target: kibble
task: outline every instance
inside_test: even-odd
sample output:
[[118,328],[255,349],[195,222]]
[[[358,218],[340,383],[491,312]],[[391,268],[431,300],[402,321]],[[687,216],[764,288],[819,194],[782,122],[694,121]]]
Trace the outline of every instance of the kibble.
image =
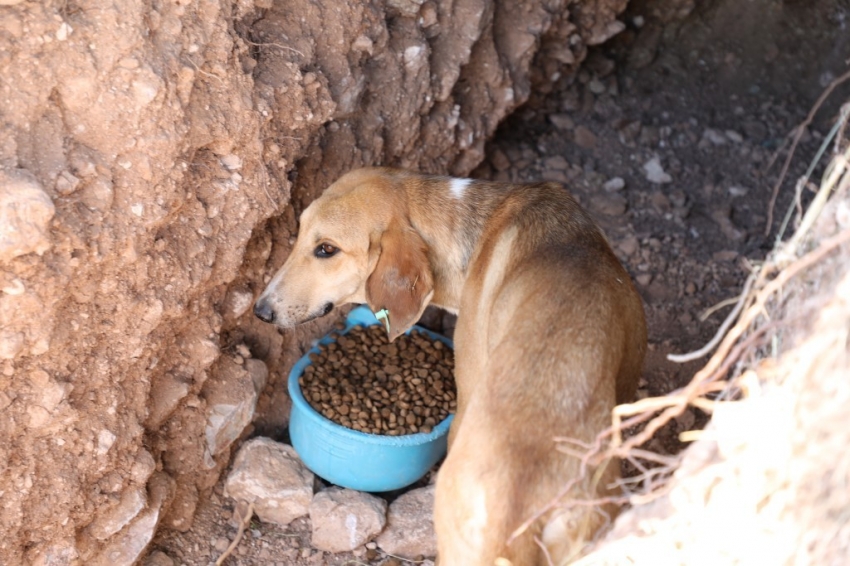
[[382,327],[376,325],[365,327],[357,326],[331,343],[319,347],[320,351],[310,355],[311,362],[298,380],[304,397],[315,410],[337,424],[365,433],[393,436],[428,432],[456,410],[453,351],[441,342],[415,330],[408,335],[402,335],[390,344]]

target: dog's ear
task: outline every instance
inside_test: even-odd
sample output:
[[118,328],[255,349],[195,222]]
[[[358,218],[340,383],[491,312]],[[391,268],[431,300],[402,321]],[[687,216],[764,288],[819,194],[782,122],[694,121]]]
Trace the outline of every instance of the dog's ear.
[[427,255],[425,242],[414,230],[400,226],[396,222],[374,239],[372,245],[379,254],[375,267],[366,282],[366,295],[369,306],[376,313],[385,309],[388,316],[388,328],[389,340],[392,341],[411,327],[419,318],[433,295],[433,277]]

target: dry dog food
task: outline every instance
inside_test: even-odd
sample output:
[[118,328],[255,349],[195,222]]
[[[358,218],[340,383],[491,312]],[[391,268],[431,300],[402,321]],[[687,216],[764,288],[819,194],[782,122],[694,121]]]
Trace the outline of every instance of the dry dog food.
[[414,330],[390,343],[382,326],[357,327],[345,335],[340,335],[335,342],[320,346],[320,352],[309,355],[312,363],[306,367],[299,381],[304,397],[315,410],[334,422],[361,432],[394,436],[423,432],[427,433],[456,409],[453,350],[442,343]]

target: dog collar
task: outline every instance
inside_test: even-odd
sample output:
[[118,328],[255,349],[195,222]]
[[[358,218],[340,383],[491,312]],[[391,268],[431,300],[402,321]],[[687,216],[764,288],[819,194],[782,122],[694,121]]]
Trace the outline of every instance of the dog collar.
[[390,332],[389,311],[386,309],[382,309],[375,313],[376,318],[379,320],[383,320],[386,328],[388,336]]

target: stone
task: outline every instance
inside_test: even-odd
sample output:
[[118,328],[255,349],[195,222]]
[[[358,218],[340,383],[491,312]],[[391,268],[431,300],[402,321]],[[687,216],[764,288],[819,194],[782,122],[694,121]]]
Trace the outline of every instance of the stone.
[[594,78],[589,81],[588,85],[588,89],[594,94],[599,95],[604,93],[607,89],[603,82],[596,78]]
[[504,152],[500,149],[496,148],[491,152],[490,157],[490,162],[494,168],[498,171],[504,171],[510,168],[511,164],[510,160]]
[[600,193],[591,197],[590,202],[590,206],[592,210],[598,213],[613,216],[618,216],[624,214],[627,208],[627,200],[622,196],[618,194],[610,194]]
[[728,141],[725,135],[721,132],[717,130],[711,128],[707,128],[703,133],[702,138],[712,144],[716,146],[725,145]]
[[181,400],[187,396],[190,390],[190,384],[179,376],[170,372],[153,378],[152,383],[148,416],[146,424],[152,430],[161,427],[178,406]]
[[735,250],[720,250],[712,254],[712,258],[714,262],[733,261],[739,256],[739,252]]
[[569,163],[563,156],[559,155],[549,157],[545,158],[543,163],[546,168],[551,169],[561,170],[565,170],[569,168]]
[[562,131],[571,130],[574,128],[574,121],[566,114],[551,114],[548,118],[555,128]]
[[731,211],[729,207],[722,207],[715,210],[711,213],[711,217],[718,225],[724,236],[733,241],[739,241],[745,238],[745,234],[734,225],[730,217]]
[[262,521],[270,522],[285,526],[295,519],[308,514],[313,496],[314,475],[304,466],[291,446],[276,442],[268,438],[259,437],[246,442],[239,450],[225,484],[225,494],[231,498],[254,503],[254,510]]
[[648,273],[643,273],[636,276],[635,279],[638,284],[644,287],[648,286],[652,280],[652,275]]
[[621,177],[615,177],[610,179],[603,184],[603,190],[610,192],[615,192],[620,191],[624,189],[626,185],[625,180]]
[[165,553],[161,551],[154,551],[144,559],[141,566],[175,566],[175,561]]
[[672,177],[664,171],[658,156],[655,156],[643,165],[647,180],[655,184],[666,184],[672,182]]
[[318,493],[314,496],[309,509],[312,528],[312,536],[311,543],[314,548],[334,553],[354,550],[368,542],[382,531],[386,524],[387,502],[382,499],[369,494],[353,490],[332,487]]
[[80,183],[80,179],[68,171],[63,171],[57,176],[56,183],[56,190],[60,195],[65,196],[69,195],[77,189]]
[[743,136],[738,132],[734,130],[724,130],[724,134],[727,139],[733,143],[738,144],[743,143]]
[[421,6],[425,0],[387,0],[386,4],[391,7],[399,11],[402,15],[410,17],[415,17],[418,13]]
[[249,310],[253,303],[254,299],[253,293],[247,288],[238,287],[228,291],[224,304],[225,315],[231,318],[235,319],[240,317]]
[[13,359],[23,350],[25,339],[24,334],[19,332],[2,331],[4,332],[0,332],[0,359]]
[[101,553],[88,563],[94,566],[131,566],[135,564],[144,552],[154,535],[161,516],[163,505],[171,498],[174,487],[174,480],[163,472],[158,472],[152,477],[149,487],[149,498],[147,508],[142,512],[125,528],[117,535],[112,537]]
[[433,511],[435,486],[431,485],[423,488],[416,489],[402,495],[389,506],[386,529],[377,537],[376,541],[381,550],[389,554],[408,559],[413,559],[419,556],[432,557],[436,555],[437,548],[433,520]]
[[[252,420],[261,388],[257,385],[262,385],[258,368],[254,367],[254,372],[248,371],[228,357],[221,357],[215,373],[205,382],[204,393],[207,403],[207,419],[205,433],[209,453],[214,456],[222,452],[239,437],[244,429]],[[261,364],[260,360],[251,360]]]
[[156,469],[156,463],[149,451],[142,447],[140,447],[136,455],[136,459],[130,470],[130,478],[137,484],[142,485],[146,483]]
[[636,253],[638,249],[639,245],[638,239],[634,236],[629,236],[618,243],[617,247],[625,256],[629,257]]
[[122,529],[140,513],[146,504],[146,490],[141,486],[125,491],[117,504],[96,517],[88,527],[88,532],[95,538],[102,541],[107,539]]
[[258,359],[251,358],[243,360],[243,366],[250,376],[255,388],[258,393],[262,392],[266,385],[268,378],[268,369],[265,363]]
[[746,136],[755,143],[760,143],[769,135],[769,131],[766,125],[762,122],[758,120],[749,120],[744,122],[743,127]]
[[546,170],[541,173],[541,178],[546,181],[558,182],[559,183],[568,184],[570,180],[569,176],[565,172],[561,170]]
[[41,256],[50,246],[48,235],[50,222],[54,215],[55,208],[51,199],[34,177],[20,169],[15,175],[0,171],[0,264],[9,262],[16,257],[34,252]]
[[[48,544],[41,546],[35,548],[28,553],[28,564],[31,566],[62,566],[79,564],[79,552],[73,540],[63,540],[55,540]],[[2,0],[0,0],[0,5],[2,5]]]
[[227,154],[220,158],[222,165],[230,171],[237,171],[241,169],[243,164],[242,159],[238,156],[234,154]]
[[163,524],[170,528],[180,532],[186,532],[192,527],[195,514],[199,500],[199,495],[197,487],[192,484],[184,484],[178,486],[174,499],[167,513],[163,519]]
[[591,130],[584,126],[579,126],[575,129],[574,136],[574,140],[577,145],[585,149],[594,149],[597,144],[597,137]]

